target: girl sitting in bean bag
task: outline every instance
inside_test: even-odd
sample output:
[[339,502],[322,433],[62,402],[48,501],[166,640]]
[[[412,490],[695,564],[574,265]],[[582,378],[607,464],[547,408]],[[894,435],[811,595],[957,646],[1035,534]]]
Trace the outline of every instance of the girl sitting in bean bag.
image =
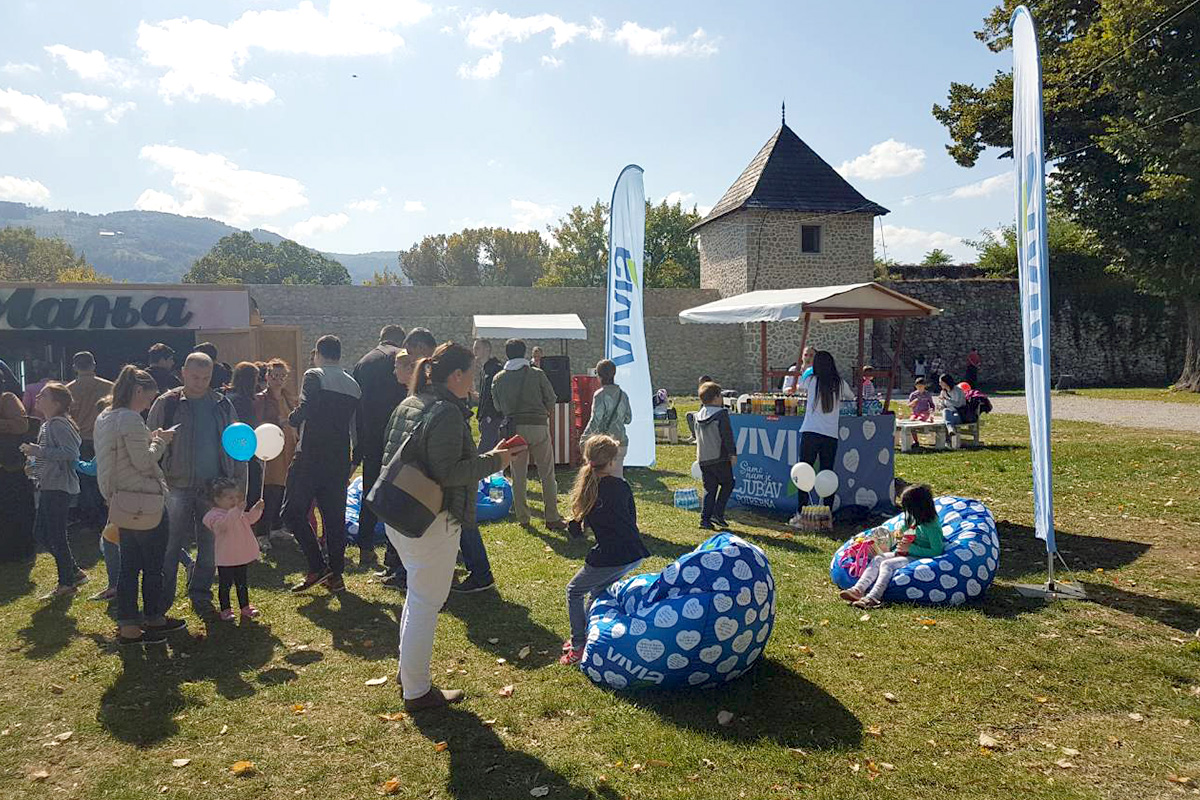
[[930,558],[940,556],[943,551],[943,536],[931,489],[926,485],[911,485],[901,494],[901,506],[904,512],[903,531],[895,551],[881,554],[874,557],[854,586],[841,592],[840,597],[858,608],[874,608],[882,605],[882,597],[896,570],[904,566],[913,558]]
[[580,662],[587,640],[587,610],[591,603],[585,604],[585,596],[590,595],[592,602],[612,584],[634,569],[650,554],[643,542],[637,527],[635,502],[631,488],[623,479],[614,475],[619,468],[617,461],[621,449],[618,440],[606,435],[594,435],[587,439],[584,448],[584,465],[580,471],[572,492],[572,518],[569,524],[571,536],[583,536],[582,526],[585,521],[595,534],[596,544],[587,554],[584,565],[567,585],[566,592],[572,638],[564,642],[560,664],[570,666]]

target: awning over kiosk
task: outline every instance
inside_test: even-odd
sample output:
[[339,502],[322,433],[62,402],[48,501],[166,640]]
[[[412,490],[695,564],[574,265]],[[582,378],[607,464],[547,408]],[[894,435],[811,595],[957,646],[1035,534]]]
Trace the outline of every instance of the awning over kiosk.
[[888,317],[932,316],[940,313],[940,309],[876,283],[872,282],[849,285],[756,291],[733,296],[679,312],[679,317],[682,323],[719,323],[729,324],[759,322],[798,321],[806,315],[823,322],[845,321],[863,318]]
[[579,316],[575,314],[521,314],[517,315],[473,315],[474,335],[480,338],[508,339],[515,338],[587,340],[587,331]]

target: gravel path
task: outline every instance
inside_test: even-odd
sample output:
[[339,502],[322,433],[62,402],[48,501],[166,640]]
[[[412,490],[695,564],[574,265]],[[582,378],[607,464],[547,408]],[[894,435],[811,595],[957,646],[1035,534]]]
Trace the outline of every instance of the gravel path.
[[[1200,433],[1200,406],[1186,404],[1102,399],[1068,395],[1052,395],[1051,400],[1052,418],[1079,421],[1089,421],[1124,427],[1162,429]],[[1024,396],[991,397],[995,413],[1026,415],[1026,402]]]

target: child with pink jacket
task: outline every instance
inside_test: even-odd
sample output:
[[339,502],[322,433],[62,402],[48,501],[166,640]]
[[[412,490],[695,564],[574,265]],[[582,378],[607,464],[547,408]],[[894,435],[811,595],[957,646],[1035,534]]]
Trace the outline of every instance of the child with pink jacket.
[[230,589],[236,585],[241,617],[244,621],[259,617],[259,611],[248,601],[248,566],[259,559],[260,549],[252,528],[262,515],[264,503],[261,499],[247,511],[244,497],[237,482],[229,478],[216,478],[209,483],[209,497],[214,507],[204,515],[203,522],[214,534],[216,563],[219,581],[218,595],[221,609],[220,618],[224,621],[234,621],[235,615],[231,608]]

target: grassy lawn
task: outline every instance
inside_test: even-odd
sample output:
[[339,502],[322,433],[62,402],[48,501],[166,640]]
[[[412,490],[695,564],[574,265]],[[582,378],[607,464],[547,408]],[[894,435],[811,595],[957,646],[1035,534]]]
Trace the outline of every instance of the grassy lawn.
[[[1115,387],[1111,388],[1083,388],[1072,390],[1069,394],[1085,397],[1144,402],[1162,402],[1200,405],[1200,393],[1173,391],[1168,388],[1150,387]],[[997,395],[1006,396],[1023,394],[1023,388],[993,392]]]
[[[1200,623],[1200,437],[1054,423],[1059,547],[1093,600],[1048,606],[1019,598],[1011,584],[1043,579],[1044,549],[1032,536],[1026,430],[1020,417],[992,417],[985,428],[986,450],[897,455],[898,476],[987,501],[999,523],[1003,549],[999,578],[984,602],[952,611],[893,606],[864,615],[837,601],[828,578],[829,557],[850,530],[830,536],[791,534],[780,522],[735,511],[735,530],[766,548],[779,590],[779,621],[762,661],[740,681],[713,692],[616,694],[553,662],[568,628],[562,591],[588,546],[504,523],[483,529],[500,591],[451,600],[440,620],[434,658],[434,680],[469,691],[466,704],[425,717],[382,719],[402,708],[392,676],[383,686],[365,686],[367,679],[393,675],[399,600],[360,571],[347,575],[348,594],[291,596],[280,587],[302,570],[297,549],[277,546],[251,573],[251,598],[264,612],[259,624],[203,626],[190,617],[192,636],[134,655],[118,653],[103,605],[84,601],[44,603],[34,599],[53,584],[53,565],[44,554],[32,570],[0,566],[0,798],[375,798],[394,776],[402,798],[526,798],[543,785],[551,798],[860,798],[1147,798],[1189,793],[1200,778],[1200,645],[1193,636]],[[703,539],[694,515],[671,507],[671,489],[691,484],[692,447],[660,447],[657,469],[629,471],[655,570]],[[93,538],[75,537],[74,548],[96,583],[104,579]],[[233,777],[231,764],[253,761],[254,775]],[[722,709],[736,716],[726,728],[715,721]],[[981,732],[997,743],[982,749]]]

